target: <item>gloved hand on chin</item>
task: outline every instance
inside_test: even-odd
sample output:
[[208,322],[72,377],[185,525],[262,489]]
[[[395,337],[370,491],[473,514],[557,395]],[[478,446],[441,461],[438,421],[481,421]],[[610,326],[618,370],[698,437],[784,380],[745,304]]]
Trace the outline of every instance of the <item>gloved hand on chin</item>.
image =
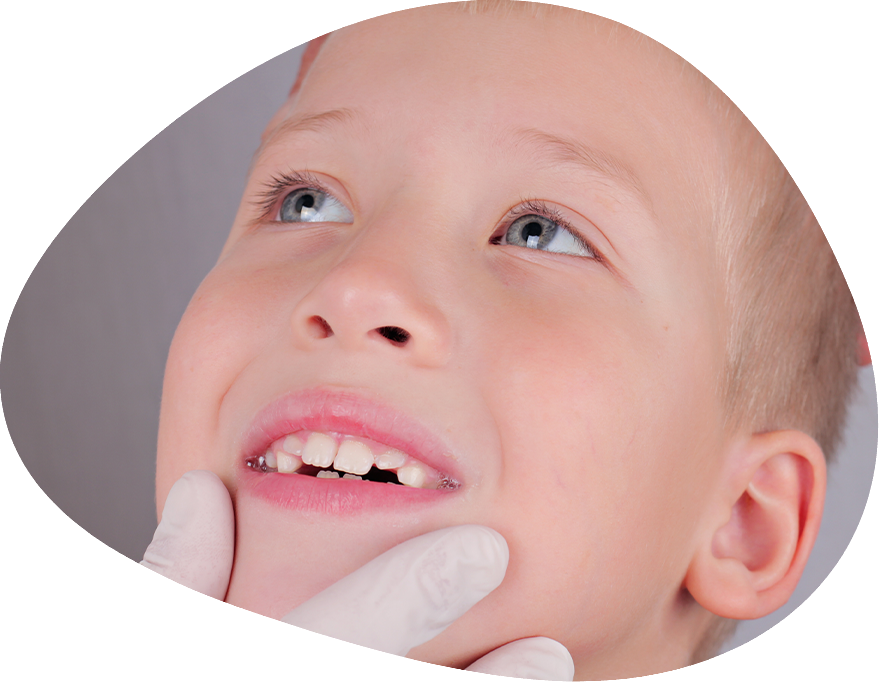
[[[496,532],[484,526],[466,525],[442,529],[403,542],[334,584],[287,614],[282,621],[308,630],[381,651],[403,655],[416,646],[432,639],[499,585],[504,577],[509,557],[506,541]],[[161,521],[141,563],[148,568],[192,589],[222,600],[228,587],[234,550],[234,515],[228,491],[215,473],[191,470],[175,483],[168,496]],[[575,666],[567,649],[553,639],[537,637],[514,641],[492,651],[469,666],[468,670],[510,677],[545,680],[572,680]]]

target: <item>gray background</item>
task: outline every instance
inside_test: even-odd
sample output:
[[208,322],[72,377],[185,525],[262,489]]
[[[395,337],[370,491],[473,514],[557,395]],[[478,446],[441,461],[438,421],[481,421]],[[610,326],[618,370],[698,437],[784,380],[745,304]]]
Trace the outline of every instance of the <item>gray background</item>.
[[[153,485],[154,449],[163,364],[172,333],[190,295],[214,261],[233,218],[259,132],[286,94],[308,35],[319,16],[266,0],[153,0],[144,3],[103,0],[0,0],[0,661],[80,612],[138,561],[154,530]],[[879,529],[879,459],[879,367],[867,369],[839,465],[833,470],[824,528],[799,590],[788,605],[763,621],[745,624],[727,651],[731,655],[780,664],[838,682],[874,682],[879,668]],[[879,144],[879,6],[874,0],[742,0],[739,5],[760,33],[799,55],[817,81]],[[857,224],[870,254],[868,272],[874,291],[879,291],[879,220],[858,215]],[[173,679],[180,680],[223,655],[222,647],[209,640]]]

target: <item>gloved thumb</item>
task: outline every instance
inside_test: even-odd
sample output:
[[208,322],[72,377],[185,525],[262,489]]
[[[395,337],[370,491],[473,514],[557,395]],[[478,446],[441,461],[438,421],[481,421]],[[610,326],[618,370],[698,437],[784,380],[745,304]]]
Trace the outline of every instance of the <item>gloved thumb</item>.
[[174,484],[168,496],[159,526],[141,562],[118,583],[95,600],[90,608],[46,637],[0,665],[0,682],[44,682],[49,679],[70,682],[150,682],[164,679],[187,658],[208,634],[216,621],[229,583],[234,545],[234,518],[229,494],[219,478],[207,471],[190,471]]

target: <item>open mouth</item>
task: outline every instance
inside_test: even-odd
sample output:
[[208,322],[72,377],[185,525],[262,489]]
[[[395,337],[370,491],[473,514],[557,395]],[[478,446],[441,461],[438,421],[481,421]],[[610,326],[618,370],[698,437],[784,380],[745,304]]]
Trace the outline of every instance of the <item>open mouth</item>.
[[402,451],[369,439],[336,432],[302,430],[280,437],[272,442],[264,453],[248,458],[244,463],[252,470],[268,474],[309,476],[321,479],[341,479],[379,483],[431,490],[455,490],[460,486],[459,482]]

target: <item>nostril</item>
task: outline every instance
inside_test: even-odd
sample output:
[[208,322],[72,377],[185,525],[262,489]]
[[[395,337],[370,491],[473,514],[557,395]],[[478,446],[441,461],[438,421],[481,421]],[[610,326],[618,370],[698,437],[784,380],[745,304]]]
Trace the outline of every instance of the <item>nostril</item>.
[[309,334],[316,339],[324,339],[334,335],[334,333],[328,322],[323,318],[319,316],[313,316],[308,319],[307,323]]
[[396,345],[403,345],[410,339],[411,335],[404,329],[394,326],[384,326],[377,328],[376,331],[384,337]]

